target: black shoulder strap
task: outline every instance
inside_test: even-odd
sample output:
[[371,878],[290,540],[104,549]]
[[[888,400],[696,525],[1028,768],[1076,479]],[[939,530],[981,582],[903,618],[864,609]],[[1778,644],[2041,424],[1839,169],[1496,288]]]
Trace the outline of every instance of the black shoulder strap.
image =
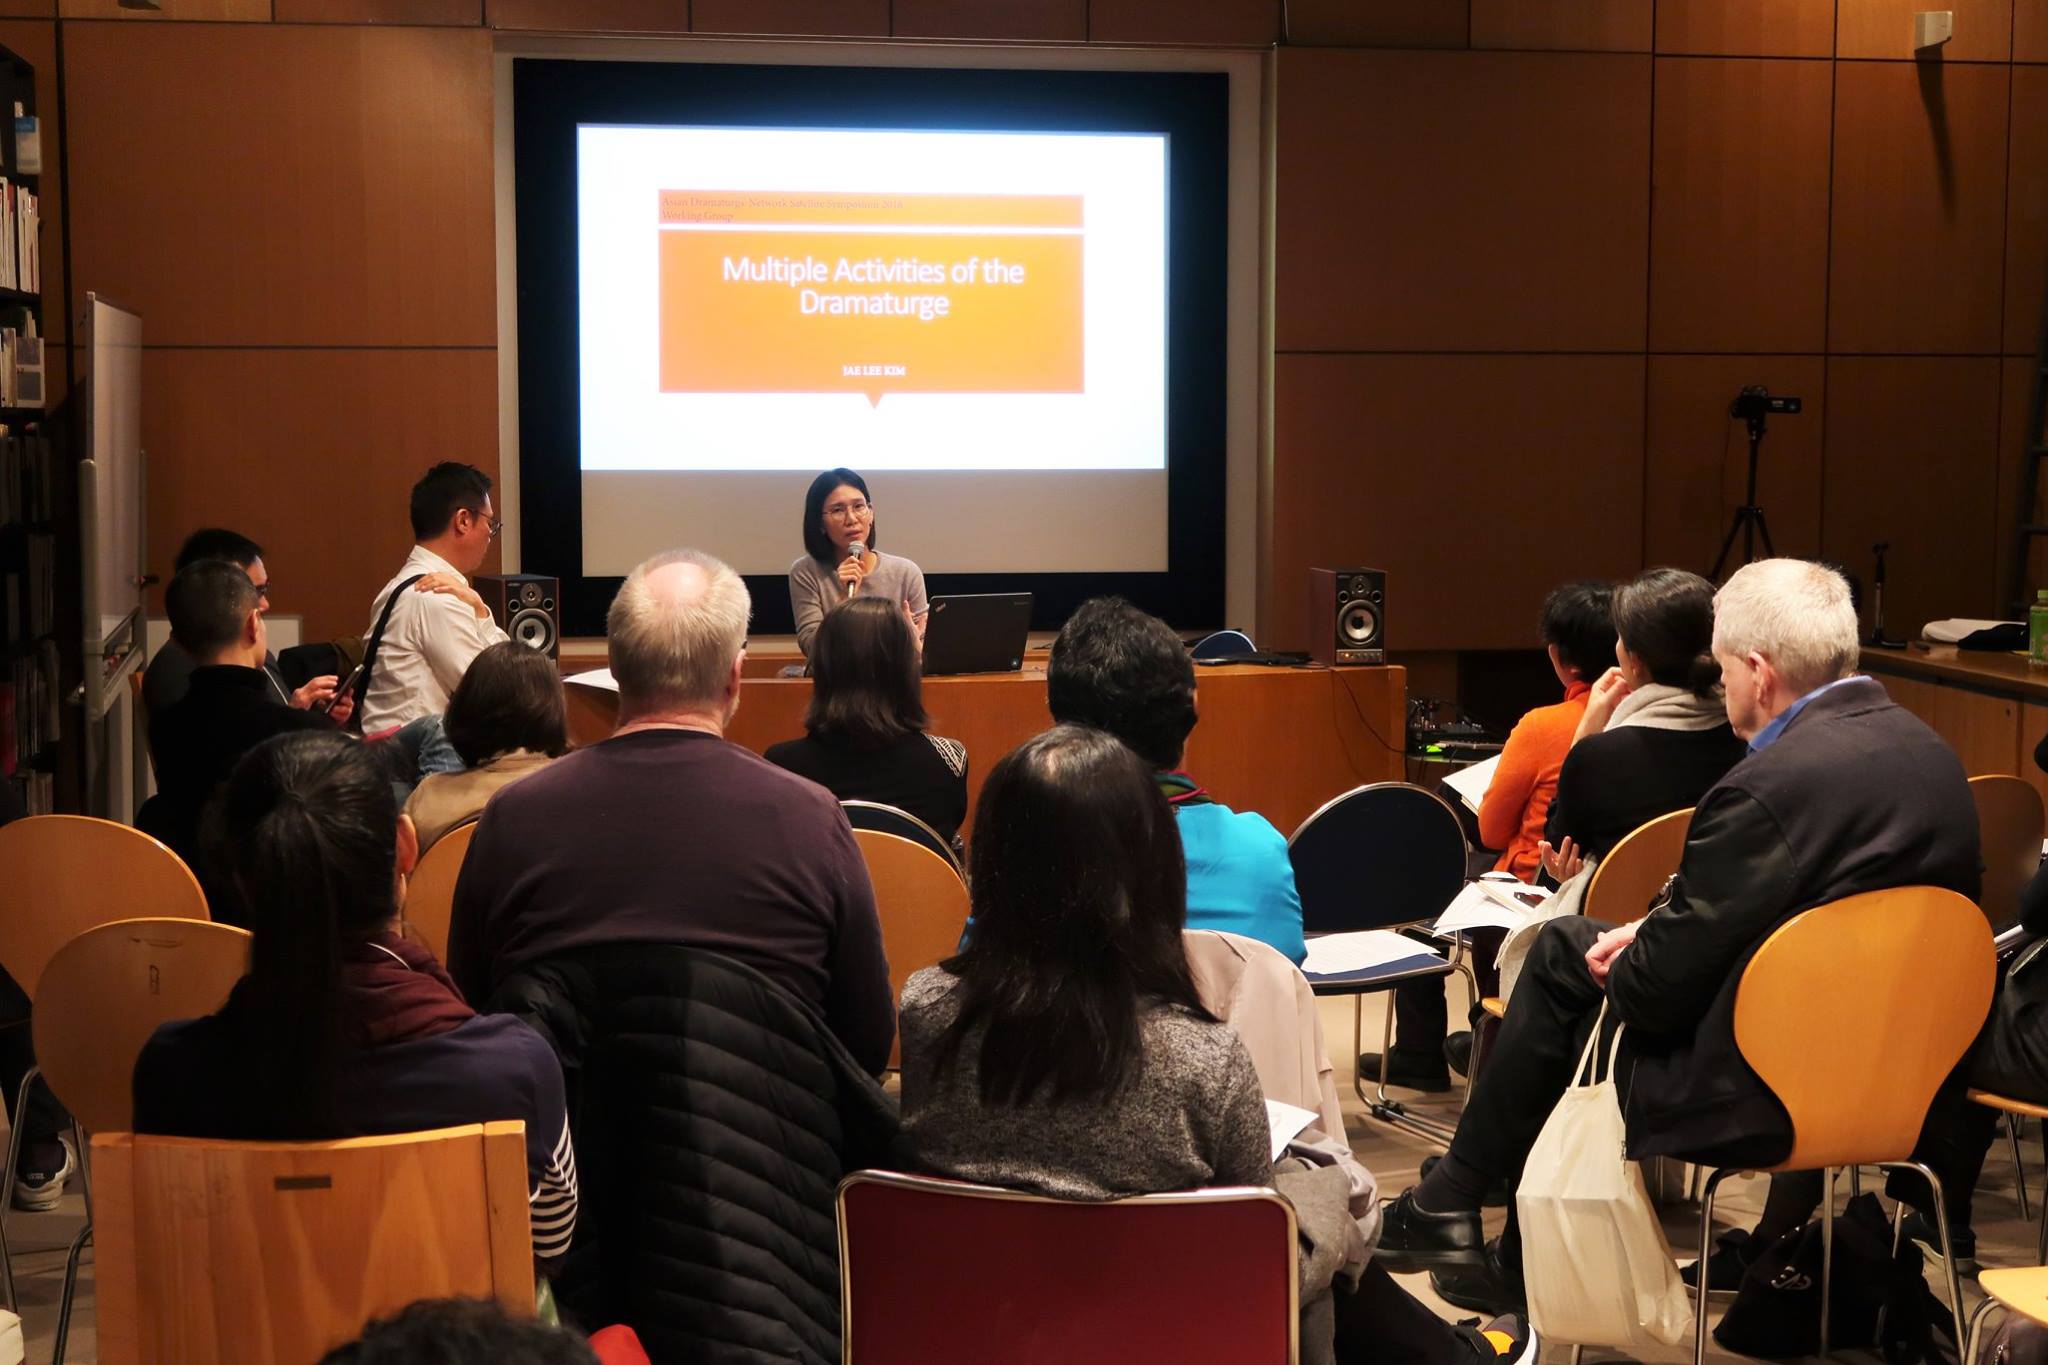
[[421,573],[402,580],[393,588],[386,601],[368,641],[362,661],[362,669],[354,690],[354,708],[351,719],[353,729],[361,730],[361,711],[381,643],[396,603],[404,592],[428,575]]

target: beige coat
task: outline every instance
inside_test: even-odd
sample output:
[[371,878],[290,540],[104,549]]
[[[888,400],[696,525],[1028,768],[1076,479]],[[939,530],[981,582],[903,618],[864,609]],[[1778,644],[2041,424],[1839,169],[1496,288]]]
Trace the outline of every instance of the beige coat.
[[1263,942],[1221,931],[1189,930],[1184,936],[1195,984],[1205,1007],[1237,1032],[1251,1056],[1266,1097],[1320,1114],[1318,1126],[1329,1136],[1347,1141],[1334,1079],[1334,1067],[1328,1058],[1315,999],[1306,979],[1285,956]]
[[551,762],[549,756],[521,749],[508,752],[479,767],[461,772],[429,775],[415,788],[403,811],[414,820],[422,854],[451,829],[477,819],[494,793]]

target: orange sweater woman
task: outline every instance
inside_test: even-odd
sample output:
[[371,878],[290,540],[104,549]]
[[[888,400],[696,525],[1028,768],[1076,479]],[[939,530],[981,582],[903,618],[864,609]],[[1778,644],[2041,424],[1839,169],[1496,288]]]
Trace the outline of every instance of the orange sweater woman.
[[1483,846],[1503,850],[1494,870],[1508,872],[1524,881],[1532,881],[1538,866],[1538,847],[1563,764],[1584,713],[1590,685],[1574,674],[1567,679],[1564,701],[1527,712],[1510,733],[1478,814],[1478,829]]

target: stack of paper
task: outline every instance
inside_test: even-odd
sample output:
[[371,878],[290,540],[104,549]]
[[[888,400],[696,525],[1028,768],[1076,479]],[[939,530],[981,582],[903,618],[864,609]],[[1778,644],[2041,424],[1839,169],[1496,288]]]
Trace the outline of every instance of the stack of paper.
[[1277,1162],[1290,1142],[1306,1128],[1319,1120],[1319,1115],[1309,1110],[1268,1098],[1265,1102],[1269,1119],[1271,1160]]
[[1552,894],[1549,889],[1525,884],[1518,881],[1480,880],[1467,885],[1432,926],[1433,932],[1444,935],[1480,927],[1496,927],[1511,930],[1523,925],[1536,908]]
[[1309,977],[1346,975],[1383,967],[1410,966],[1418,968],[1445,961],[1442,954],[1389,929],[1319,935],[1307,940],[1307,957],[1301,968]]
[[1442,786],[1453,792],[1464,805],[1477,815],[1500,760],[1500,755],[1495,756],[1452,773],[1442,780]]

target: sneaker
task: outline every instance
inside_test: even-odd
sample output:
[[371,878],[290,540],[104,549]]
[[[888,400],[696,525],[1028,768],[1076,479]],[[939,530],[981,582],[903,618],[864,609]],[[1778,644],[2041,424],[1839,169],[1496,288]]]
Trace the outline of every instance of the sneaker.
[[[1386,1084],[1427,1093],[1444,1093],[1451,1089],[1449,1067],[1440,1059],[1418,1058],[1397,1048],[1392,1052]],[[1358,1057],[1359,1076],[1369,1085],[1377,1083],[1380,1075],[1381,1054],[1361,1053]]]
[[1540,1353],[1540,1340],[1534,1328],[1522,1316],[1506,1313],[1480,1327],[1474,1320],[1458,1324],[1455,1329],[1473,1348],[1476,1356],[1487,1365],[1534,1365]]
[[1448,1036],[1443,1047],[1443,1056],[1450,1070],[1462,1077],[1469,1075],[1471,1057],[1473,1049],[1474,1035],[1471,1030],[1455,1032]]
[[[1928,1258],[1938,1265],[1942,1259],[1937,1225],[1932,1217],[1918,1210],[1911,1210],[1905,1216],[1902,1237],[1918,1246]],[[1951,1219],[1952,1240],[1956,1256],[1956,1269],[1958,1276],[1975,1276],[1980,1269],[1975,1255],[1976,1241],[1973,1230],[1957,1228]]]
[[43,1212],[56,1208],[62,1197],[66,1181],[78,1172],[77,1156],[69,1138],[60,1137],[48,1153],[24,1154],[23,1167],[17,1174],[13,1197],[14,1207],[22,1211]]
[[[1739,1289],[1752,1253],[1751,1233],[1743,1229],[1732,1229],[1719,1236],[1707,1260],[1708,1291],[1709,1297],[1735,1294]],[[1688,1290],[1697,1294],[1700,1263],[1696,1260],[1681,1268],[1680,1275]]]

